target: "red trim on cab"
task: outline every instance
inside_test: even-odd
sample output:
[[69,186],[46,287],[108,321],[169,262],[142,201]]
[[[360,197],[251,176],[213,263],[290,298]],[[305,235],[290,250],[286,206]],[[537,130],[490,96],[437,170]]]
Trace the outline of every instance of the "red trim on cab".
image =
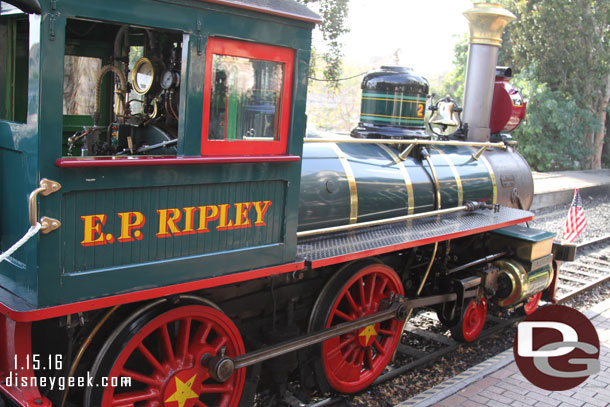
[[283,162],[299,162],[301,157],[292,155],[256,155],[254,156],[233,156],[211,157],[183,157],[161,156],[104,157],[70,158],[61,158],[56,160],[56,166],[63,168],[109,167],[148,166],[175,165],[212,164],[247,163],[253,163],[270,162],[274,163]]
[[0,303],[0,314],[4,314],[14,321],[37,321],[75,313],[104,308],[116,305],[146,300],[208,288],[216,287],[290,272],[303,269],[305,265],[302,261],[250,271],[222,276],[147,290],[79,302],[30,311],[16,311],[9,308],[4,304]]
[[[207,43],[205,76],[204,83],[204,97],[202,129],[202,143],[201,152],[203,156],[221,156],[247,154],[252,155],[271,155],[284,154],[287,150],[290,125],[291,102],[295,53],[293,49],[275,46],[218,38],[209,38]],[[213,59],[213,55],[224,55],[261,60],[276,62],[284,64],[284,75],[282,87],[281,106],[279,106],[281,114],[279,132],[279,140],[274,141],[220,140],[208,140],[209,129]]]
[[461,232],[408,242],[402,244],[363,251],[335,257],[318,260],[310,263],[312,269],[354,260],[406,249],[418,246],[421,246],[438,242],[462,237],[485,232],[533,220],[534,216],[529,217],[503,223],[491,225]]

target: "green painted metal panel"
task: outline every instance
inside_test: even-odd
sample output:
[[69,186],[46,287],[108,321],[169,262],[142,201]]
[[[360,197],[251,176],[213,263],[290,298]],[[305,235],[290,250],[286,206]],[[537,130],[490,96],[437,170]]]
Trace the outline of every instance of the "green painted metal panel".
[[[64,249],[62,263],[62,274],[85,272],[98,269],[234,250],[282,242],[284,207],[286,183],[280,181],[258,182],[225,183],[216,185],[193,185],[84,191],[73,192],[63,195],[61,237]],[[171,283],[174,277],[168,274],[162,282]],[[242,213],[241,218],[237,213],[239,208]]]
[[[435,210],[435,190],[432,172],[427,162],[411,157],[397,164],[399,151],[388,145],[338,143],[338,147],[345,157],[353,174],[357,193],[357,221],[361,222],[407,215],[412,201],[412,214]],[[339,159],[333,143],[314,143],[305,145],[301,186],[299,230],[308,230],[346,224],[350,223],[350,189],[344,165]],[[472,159],[472,152],[468,147],[438,146],[429,149],[432,163],[437,174],[441,192],[441,209],[450,208],[462,205],[468,201],[491,201],[493,197],[493,185],[489,170],[483,162]],[[400,167],[406,171],[406,177]],[[329,189],[329,183],[335,187]]]

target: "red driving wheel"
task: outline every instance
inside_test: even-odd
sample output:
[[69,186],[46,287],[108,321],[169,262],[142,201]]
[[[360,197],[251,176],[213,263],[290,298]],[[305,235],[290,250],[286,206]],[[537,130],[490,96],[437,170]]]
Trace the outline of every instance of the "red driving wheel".
[[[102,389],[100,406],[107,407],[129,406],[136,407],[232,407],[238,405],[244,385],[245,369],[237,370],[230,379],[223,383],[213,380],[203,360],[222,354],[233,357],[243,354],[245,350],[239,331],[226,315],[214,308],[200,305],[188,305],[166,310],[160,313],[147,314],[125,327],[126,335],[118,335],[112,345],[107,348],[95,372],[98,380],[108,368],[109,385]],[[118,353],[113,352],[116,344],[120,344]],[[131,385],[126,386],[124,380],[131,380]],[[93,396],[92,405],[97,404]]]
[[484,296],[477,302],[475,298],[470,301],[464,311],[461,319],[457,325],[451,328],[452,337],[457,340],[464,342],[472,342],[479,336],[485,324],[487,312],[487,302]]
[[[376,379],[389,362],[400,340],[403,322],[392,319],[377,324],[373,324],[323,342],[321,349],[321,359],[325,378],[330,386],[339,392],[352,393],[364,389]],[[336,274],[322,292],[314,310],[313,318],[323,322],[322,327],[326,328],[363,317],[377,312],[383,299],[388,297],[393,293],[404,294],[401,281],[392,268],[376,263],[364,267],[345,270]]]
[[533,313],[537,308],[542,295],[542,292],[540,292],[531,296],[530,296],[523,306],[523,312],[525,315],[529,315]]

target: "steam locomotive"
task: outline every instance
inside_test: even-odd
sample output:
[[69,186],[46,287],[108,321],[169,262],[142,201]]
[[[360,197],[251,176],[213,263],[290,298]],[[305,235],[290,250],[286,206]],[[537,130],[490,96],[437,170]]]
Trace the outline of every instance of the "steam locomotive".
[[[158,406],[175,407],[252,405],[259,383],[265,382],[284,395],[291,381],[299,381],[302,389],[351,393],[367,388],[391,361],[408,318],[423,308],[433,309],[458,340],[473,341],[482,330],[488,305],[518,307],[531,314],[545,289],[551,301],[560,261],[569,260],[571,251],[553,241],[553,234],[522,226],[534,216],[527,211],[534,195],[531,172],[508,133],[524,119],[525,105],[518,91],[509,85],[510,70],[495,68],[503,29],[515,16],[495,4],[479,4],[465,13],[472,26],[463,112],[450,97],[431,103],[427,81],[404,67],[384,67],[364,77],[361,118],[351,137],[307,135],[305,111],[312,28],[321,21],[316,14],[292,0],[13,0],[0,2],[0,189],[0,350],[0,397],[20,406]],[[424,128],[428,110],[430,131]]]

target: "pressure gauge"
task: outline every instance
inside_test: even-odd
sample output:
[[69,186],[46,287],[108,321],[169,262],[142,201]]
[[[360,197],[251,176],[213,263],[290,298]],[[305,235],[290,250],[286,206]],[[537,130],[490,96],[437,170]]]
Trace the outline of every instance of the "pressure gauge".
[[131,83],[135,92],[142,95],[150,91],[153,87],[156,77],[155,69],[153,63],[147,58],[143,57],[136,62],[131,72]]
[[180,76],[178,73],[167,70],[162,74],[160,82],[160,86],[164,89],[167,90],[173,87],[175,87],[179,85]]

